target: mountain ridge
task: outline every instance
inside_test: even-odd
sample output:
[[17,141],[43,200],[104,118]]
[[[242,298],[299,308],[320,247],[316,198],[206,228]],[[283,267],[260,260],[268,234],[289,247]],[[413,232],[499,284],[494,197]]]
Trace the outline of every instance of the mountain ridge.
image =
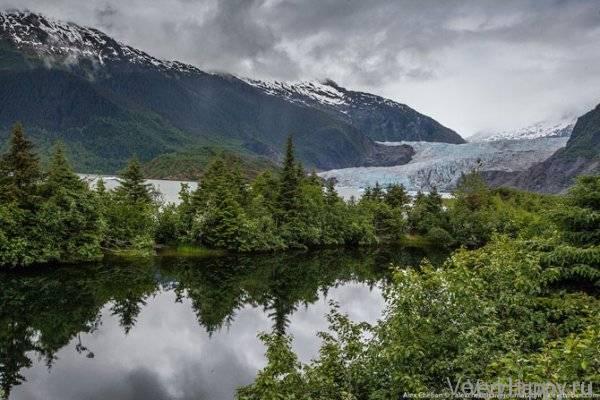
[[[279,95],[273,95],[237,76],[205,72],[193,66],[175,61],[164,61],[115,40],[98,30],[67,22],[56,21],[31,12],[0,13],[0,83],[8,85],[0,99],[0,136],[6,136],[10,125],[18,120],[23,122],[41,147],[48,148],[48,142],[59,139],[82,155],[75,158],[76,167],[87,172],[114,172],[134,152],[145,162],[164,153],[177,152],[191,146],[228,146],[276,161],[281,157],[281,150],[288,134],[295,137],[299,157],[307,166],[321,169],[407,162],[408,151],[401,151],[395,156],[375,142],[383,124],[397,127],[388,131],[401,136],[407,126],[430,140],[460,142],[464,141],[459,135],[429,118],[390,100],[369,94],[379,104],[358,103],[356,92],[346,91],[353,96],[354,112],[318,104],[302,104]],[[431,129],[426,124],[420,129],[419,120],[430,121]],[[374,120],[365,120],[364,113],[373,116]],[[119,148],[105,149],[112,144]]]
[[560,193],[565,191],[573,184],[576,177],[580,175],[595,175],[600,174],[600,103],[592,110],[578,118],[565,147],[558,150],[547,159],[532,166],[528,170],[514,172],[496,171],[484,171],[483,176],[491,186],[506,186],[526,190],[549,193]]
[[525,140],[549,137],[569,137],[571,134],[576,122],[576,118],[568,118],[558,121],[548,121],[540,122],[522,128],[497,132],[483,132],[469,137],[469,142],[478,141],[518,140]]

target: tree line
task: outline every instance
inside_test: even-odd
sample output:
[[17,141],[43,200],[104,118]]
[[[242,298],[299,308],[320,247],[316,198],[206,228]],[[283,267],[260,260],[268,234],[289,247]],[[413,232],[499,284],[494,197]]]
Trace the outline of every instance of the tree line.
[[[182,184],[179,204],[163,204],[151,185],[146,184],[139,161],[133,158],[119,176],[119,187],[108,191],[101,179],[93,187],[74,173],[60,144],[56,146],[47,167],[43,168],[30,140],[26,137],[22,126],[18,123],[14,128],[6,152],[0,157],[0,266],[20,266],[41,263],[70,263],[96,260],[107,252],[142,254],[151,254],[157,245],[189,244],[235,252],[271,251],[336,246],[359,246],[390,242],[416,243],[448,248],[460,247],[475,248],[485,245],[496,232],[512,236],[535,235],[547,230],[549,218],[540,214],[539,210],[557,206],[557,198],[502,189],[490,190],[476,172],[463,176],[451,199],[445,201],[436,190],[411,197],[402,185],[376,186],[366,189],[359,200],[344,201],[336,191],[332,180],[325,181],[313,173],[308,174],[295,158],[292,137],[288,139],[282,167],[279,171],[266,170],[251,181],[245,178],[238,165],[218,157],[209,163],[195,191]],[[570,208],[579,214],[564,216],[557,222],[581,230],[588,218],[589,211],[583,207],[598,207],[592,199]],[[571,240],[584,244],[597,237],[574,232]],[[572,253],[572,246],[566,244],[560,249],[562,260]],[[593,271],[579,263],[575,273],[591,275]],[[578,223],[567,222],[577,217]],[[555,221],[562,213],[555,213]]]

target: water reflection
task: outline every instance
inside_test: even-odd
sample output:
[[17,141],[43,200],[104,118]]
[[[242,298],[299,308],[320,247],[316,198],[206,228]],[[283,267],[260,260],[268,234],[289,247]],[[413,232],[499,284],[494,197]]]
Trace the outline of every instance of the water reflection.
[[[383,306],[381,287],[386,284],[389,264],[416,265],[425,254],[419,251],[389,249],[374,251],[327,251],[247,257],[224,257],[209,259],[166,257],[135,261],[113,260],[97,265],[28,272],[24,274],[0,274],[0,385],[6,397],[12,399],[188,399],[231,399],[236,387],[251,382],[257,370],[264,365],[263,346],[255,336],[261,331],[289,332],[295,336],[295,345],[301,359],[307,360],[315,355],[319,344],[313,333],[326,328],[327,299],[334,299],[355,319],[374,321],[379,317]],[[442,255],[428,254],[436,262]]]

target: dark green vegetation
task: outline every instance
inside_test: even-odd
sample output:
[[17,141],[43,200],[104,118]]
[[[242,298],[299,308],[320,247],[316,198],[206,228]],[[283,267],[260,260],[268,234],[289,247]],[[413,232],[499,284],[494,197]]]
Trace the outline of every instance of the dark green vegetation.
[[254,156],[244,153],[219,149],[215,147],[200,147],[194,149],[160,155],[143,165],[144,177],[155,179],[184,180],[198,180],[204,173],[211,160],[218,157],[224,159],[227,164],[238,164],[245,178],[253,179],[265,170],[274,170],[278,168],[276,164],[265,157],[259,156]]
[[[4,199],[1,207],[0,246],[0,264],[13,266],[52,262],[74,262],[92,260],[107,252],[127,254],[152,254],[156,245],[191,245],[237,252],[270,251],[298,248],[375,245],[379,243],[399,243],[429,245],[450,249],[458,247],[477,248],[488,242],[495,232],[517,238],[532,238],[547,233],[550,225],[544,212],[560,208],[562,199],[505,190],[490,190],[476,172],[464,176],[451,201],[445,203],[435,190],[428,194],[418,193],[413,202],[402,186],[368,188],[360,200],[345,202],[338,196],[331,181],[324,181],[313,174],[307,174],[296,159],[292,139],[288,139],[283,167],[279,172],[265,171],[250,181],[241,173],[240,164],[230,157],[217,157],[209,163],[196,190],[192,192],[183,184],[179,204],[160,204],[151,186],[145,184],[142,167],[137,159],[131,160],[120,176],[122,184],[114,190],[107,192],[101,180],[94,190],[75,175],[66,161],[62,147],[58,146],[46,171],[41,170],[31,144],[24,136],[21,126],[17,124],[7,151],[3,157],[0,183]],[[581,207],[580,218],[588,218],[589,210]],[[584,191],[591,187],[595,178],[588,178]]]
[[203,175],[197,190],[191,193],[185,185],[181,189],[179,205],[161,205],[153,188],[145,184],[141,163],[134,158],[120,174],[120,186],[108,192],[101,180],[94,190],[74,174],[66,160],[61,145],[57,148],[46,171],[42,171],[32,145],[24,135],[22,127],[17,125],[1,164],[0,190],[4,197],[0,209],[0,265],[19,266],[42,263],[91,261],[101,257],[103,252],[136,255],[152,254],[156,245],[193,245],[238,252],[271,251],[295,248],[372,245],[382,241],[401,241],[406,230],[404,216],[409,199],[402,187],[392,187],[385,191],[378,188],[359,202],[346,203],[336,193],[332,182],[325,182],[315,175],[307,175],[296,160],[292,141],[289,137],[283,168],[279,173],[266,171],[249,182],[242,174],[239,165],[226,157],[218,157],[211,162]]
[[[70,24],[55,23],[35,14],[11,13],[0,16],[0,137],[5,140],[12,124],[20,120],[28,127],[34,141],[47,157],[51,143],[59,138],[74,156],[73,163],[78,172],[115,173],[134,152],[144,163],[164,154],[185,151],[191,147],[232,148],[239,152],[277,161],[288,134],[296,138],[298,155],[305,165],[322,169],[337,168],[377,163],[372,157],[379,147],[372,139],[385,139],[378,134],[383,130],[394,133],[397,140],[419,137],[425,140],[463,142],[460,135],[411,109],[376,96],[348,91],[348,111],[308,104],[303,98],[295,102],[280,96],[274,96],[233,76],[205,73],[189,65],[161,62],[138,50],[122,45],[100,32]],[[67,38],[70,31],[86,39],[81,43],[73,43]],[[57,51],[62,40],[74,53]],[[159,168],[155,175],[171,174],[171,170]],[[160,159],[150,164],[157,168],[163,164]],[[405,155],[400,155],[398,163],[406,162]],[[47,34],[50,25],[55,33]],[[410,137],[401,135],[410,131]]]
[[585,393],[593,389],[597,393],[600,381],[600,303],[598,297],[600,282],[600,177],[581,177],[565,199],[509,190],[489,191],[476,174],[464,178],[447,213],[440,213],[437,196],[421,196],[414,207],[423,211],[418,219],[430,227],[420,227],[441,244],[447,227],[453,227],[453,238],[478,249],[455,251],[440,268],[423,261],[418,269],[398,269],[386,294],[388,306],[383,319],[375,325],[353,322],[334,308],[329,316],[330,331],[321,334],[322,346],[318,357],[307,364],[301,364],[291,349],[292,338],[276,333],[263,335],[269,363],[258,375],[255,383],[238,391],[239,399],[400,399],[404,393],[446,393],[449,397],[456,383],[470,380],[474,385],[478,380],[491,384],[510,381],[568,383],[567,390],[572,390],[570,382],[586,382]]
[[[276,255],[214,257],[209,259],[190,257],[166,257],[125,260],[121,258],[106,259],[103,263],[76,267],[53,267],[42,269],[30,269],[19,274],[0,272],[0,387],[8,398],[14,385],[27,384],[24,377],[27,369],[37,364],[46,364],[48,368],[70,362],[59,357],[57,353],[71,343],[81,358],[90,358],[89,363],[103,363],[103,349],[86,341],[86,334],[103,330],[121,336],[103,323],[103,317],[115,316],[118,321],[117,331],[134,334],[127,338],[133,341],[141,328],[136,326],[141,312],[156,295],[169,300],[171,310],[177,310],[182,300],[189,301],[199,329],[212,334],[228,326],[246,306],[258,307],[265,314],[275,330],[283,332],[287,329],[291,315],[296,311],[315,302],[332,287],[349,282],[361,282],[370,287],[388,280],[388,264],[413,265],[426,256],[434,262],[440,262],[445,255],[397,248],[357,251],[359,250],[281,253]],[[85,387],[86,396],[105,396],[91,387]],[[79,387],[87,383],[71,381],[68,388]],[[165,292],[174,292],[176,296],[165,296]],[[111,393],[118,399],[118,388]],[[247,332],[237,327],[236,334]],[[235,375],[234,364],[228,371]],[[51,379],[55,370],[49,369]],[[144,365],[148,369],[156,366]],[[28,382],[33,385],[40,382]]]
[[548,159],[531,167],[525,171],[516,172],[486,171],[485,178],[492,186],[507,186],[527,190],[550,193],[558,193],[563,192],[574,184],[576,177],[582,175],[600,175],[600,104],[595,109],[578,118],[566,147],[560,149]]

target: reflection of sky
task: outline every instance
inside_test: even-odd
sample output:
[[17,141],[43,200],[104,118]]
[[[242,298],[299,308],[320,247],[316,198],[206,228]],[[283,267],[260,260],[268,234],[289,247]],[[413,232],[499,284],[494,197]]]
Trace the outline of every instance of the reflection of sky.
[[[120,399],[232,399],[236,387],[251,383],[257,370],[265,365],[264,347],[257,338],[258,332],[271,330],[273,323],[260,307],[246,306],[237,312],[231,324],[210,336],[199,325],[189,300],[185,298],[182,303],[176,303],[174,292],[162,291],[149,299],[129,334],[125,335],[116,317],[112,316],[109,305],[102,309],[102,323],[97,331],[91,334],[81,335],[82,344],[92,351],[96,357],[90,359],[75,351],[76,339],[56,354],[57,359],[49,372],[43,360],[34,359],[33,367],[22,372],[28,382],[13,388],[11,399],[43,399],[54,400],[87,399],[91,400]],[[301,305],[291,317],[288,332],[294,336],[294,348],[303,362],[317,355],[319,344],[316,332],[328,328],[325,316],[329,309],[329,301],[334,300],[355,320],[373,322],[380,317],[384,302],[379,288],[369,289],[368,285],[352,282],[329,290],[326,298],[321,293],[318,301],[305,307]]]

